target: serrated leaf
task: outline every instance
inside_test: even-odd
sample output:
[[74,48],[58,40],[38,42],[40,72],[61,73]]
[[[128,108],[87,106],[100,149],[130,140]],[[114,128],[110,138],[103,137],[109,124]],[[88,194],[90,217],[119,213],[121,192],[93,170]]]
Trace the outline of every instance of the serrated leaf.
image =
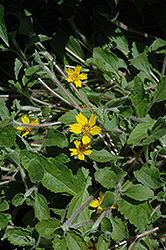
[[10,228],[6,230],[6,235],[8,239],[12,244],[20,246],[31,246],[35,244],[35,238],[34,240],[31,236],[31,232],[27,230],[20,227],[16,228],[17,227],[13,228]]
[[152,209],[148,202],[139,202],[141,203],[135,202],[135,204],[130,202],[126,199],[122,198],[120,198],[117,203],[118,205],[118,209],[125,217],[126,220],[127,218],[130,222],[131,223],[142,232],[146,229],[148,222],[149,224],[150,219],[150,215],[152,211]]
[[136,145],[140,143],[139,142],[143,139],[148,137],[148,130],[150,130],[154,124],[156,122],[148,122],[144,123],[141,123],[136,126],[132,131],[128,139],[127,143],[130,144]]
[[16,80],[18,80],[18,76],[23,65],[23,63],[17,58],[15,59],[14,70]]
[[35,192],[35,200],[34,207],[35,213],[35,217],[40,221],[49,219],[50,215],[49,213],[49,209],[47,204],[47,200],[46,199],[42,194]]
[[28,170],[27,168],[31,182],[36,183],[41,181],[44,175],[44,170],[41,164],[38,160],[33,158],[33,159],[30,160],[28,166]]
[[43,220],[36,224],[35,228],[40,235],[40,236],[48,239],[53,239],[51,238],[55,237],[54,230],[59,227],[60,227],[60,223],[58,219],[54,218],[51,218],[47,220]]
[[102,250],[108,250],[110,245],[110,240],[108,237],[107,239],[105,235],[100,235],[100,237],[98,239],[97,245],[97,249]]
[[104,217],[101,222],[101,231],[105,233],[106,232],[111,232],[112,230],[112,225],[109,218],[105,217]]
[[144,117],[147,113],[147,112],[149,105],[149,97],[148,92],[146,95],[145,92],[143,83],[140,78],[136,77],[134,79],[134,87],[131,93],[130,98],[133,106],[134,106],[136,113],[138,117]]
[[6,26],[4,20],[4,7],[1,3],[0,5],[0,36],[1,38],[5,43],[9,48],[9,46],[7,31]]
[[[75,54],[80,57],[80,58],[85,59],[84,54],[84,52],[80,44],[77,39],[72,36],[70,36],[66,45],[66,47],[70,50]],[[75,56],[71,56],[73,55],[69,53],[67,49],[68,54],[72,59],[72,60],[76,62],[80,62]]]
[[148,135],[147,139],[143,140],[144,141],[140,144],[142,145],[148,145],[153,142],[159,139],[165,135],[166,133],[166,117],[159,117],[159,118],[153,126],[149,132],[149,137]]
[[88,247],[82,236],[78,234],[75,232],[69,231],[68,233],[67,231],[66,240],[68,249],[71,250],[75,249],[76,250],[88,250]]
[[151,73],[150,64],[148,61],[147,54],[145,50],[143,53],[141,53],[133,59],[130,60],[131,64],[138,70],[142,71],[145,74],[146,78],[151,80],[152,82],[156,84],[155,80],[152,77],[150,71]]
[[106,191],[104,195],[103,202],[102,200],[101,206],[103,209],[103,210],[112,206],[114,202],[114,194],[110,191]]
[[152,101],[151,106],[156,102],[160,102],[166,100],[166,77],[162,77],[164,78],[160,79],[155,90]]
[[84,183],[85,177],[80,169],[76,175],[73,175],[72,171],[63,164],[68,162],[68,158],[63,154],[60,155],[55,158],[46,158],[38,153],[34,153],[26,150],[22,150],[20,153],[21,161],[25,169],[28,169],[29,163],[30,160],[34,158],[38,160],[44,169],[45,170],[43,179],[42,180],[42,184],[47,188],[53,192],[57,193],[61,192],[65,192],[71,194],[75,194],[79,192],[82,188]]
[[106,74],[104,75],[106,79],[107,80],[111,79],[112,75],[112,74],[117,76],[118,77],[119,77],[118,72],[118,58],[115,54],[110,51],[109,52],[105,50],[104,49],[99,47],[95,47],[93,50],[93,56],[94,57],[87,59],[86,63],[96,66],[98,69],[104,73]]
[[0,213],[0,230],[1,230],[7,226],[9,221],[9,219],[7,215],[2,213]]
[[155,51],[160,48],[165,46],[166,45],[166,41],[161,39],[162,38],[158,38],[157,40],[156,38],[150,46],[149,49],[150,53],[151,51]]
[[53,241],[53,246],[54,250],[66,250],[66,242],[64,237],[60,237],[57,235]]
[[140,184],[137,184],[130,186],[127,190],[123,192],[123,194],[135,200],[142,201],[147,200],[153,197],[154,195],[153,191],[148,187],[144,186]]
[[108,169],[104,168],[102,169],[100,169],[96,172],[95,172],[94,176],[96,181],[97,181],[104,187],[108,189],[111,188],[115,187],[117,180],[116,174],[112,171]]
[[118,124],[118,118],[116,114],[112,114],[114,115],[110,118],[112,119],[109,119],[107,114],[106,113],[103,115],[104,123],[103,124],[105,128],[109,131],[116,127]]
[[77,110],[73,109],[75,110],[72,110],[68,112],[67,112],[58,119],[58,121],[59,121],[65,124],[75,123],[76,121],[75,116],[79,114],[78,113]]
[[120,159],[124,158],[123,157],[117,156],[110,153],[104,149],[100,150],[101,151],[95,150],[93,149],[92,153],[88,156],[91,160],[93,160],[97,162],[107,162],[111,160]]
[[126,239],[127,234],[126,232],[125,221],[122,221],[121,218],[118,218],[117,215],[114,219],[111,215],[110,218],[110,219],[113,229],[111,234],[111,238],[117,242],[119,242],[123,240],[125,237]]
[[28,68],[27,68],[25,72],[25,75],[28,76],[29,76],[35,73],[39,68],[39,66],[32,66]]
[[4,127],[1,129],[0,130],[0,145],[3,146],[8,147],[12,147],[15,142],[15,131],[14,127],[10,124],[11,125],[8,125]]
[[0,98],[0,116],[2,120],[10,118],[9,117],[9,111],[5,104],[5,103],[7,100],[7,98]]
[[62,133],[58,131],[53,131],[55,130],[51,129],[47,132],[46,139],[43,143],[44,148],[46,146],[50,147],[53,146],[57,146],[63,148],[68,146],[68,142],[66,136]]
[[[84,187],[78,194],[74,196],[69,205],[67,216],[67,218],[70,218],[83,204],[87,201],[90,196],[88,189],[91,185],[91,181],[90,177],[89,177],[86,182]],[[73,223],[75,224],[83,222],[88,221],[91,216],[91,215],[93,211],[88,208],[88,204],[84,209],[82,209],[81,213],[78,214]],[[85,226],[81,228],[81,231],[85,232],[86,231],[91,227],[90,223],[89,225],[85,225]]]
[[165,184],[163,183],[162,183],[160,178],[160,174],[159,170],[155,167],[152,166],[149,168],[148,164],[144,164],[140,170],[138,170],[134,171],[134,175],[138,181],[142,183],[144,185],[150,188],[155,189],[159,188]]

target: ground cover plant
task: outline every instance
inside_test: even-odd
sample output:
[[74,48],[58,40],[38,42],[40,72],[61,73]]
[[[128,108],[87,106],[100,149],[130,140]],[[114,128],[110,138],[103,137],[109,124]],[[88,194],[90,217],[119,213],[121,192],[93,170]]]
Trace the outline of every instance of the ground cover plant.
[[0,98],[0,203],[0,249],[74,250],[96,250],[165,249],[166,217],[165,163],[166,159],[166,78],[165,74],[166,60],[166,45],[165,22],[166,6],[165,1],[151,0],[136,1],[118,0],[93,1],[81,0],[21,1],[1,1],[0,5],[1,71]]

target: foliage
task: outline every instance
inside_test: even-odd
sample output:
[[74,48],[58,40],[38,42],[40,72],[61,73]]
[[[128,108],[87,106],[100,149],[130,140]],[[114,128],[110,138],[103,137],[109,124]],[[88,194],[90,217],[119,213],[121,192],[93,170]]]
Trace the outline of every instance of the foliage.
[[165,159],[166,155],[166,118],[165,109],[166,93],[165,58],[166,48],[165,19],[161,18],[166,12],[165,2],[156,0],[129,1],[125,0],[97,1],[76,0],[72,1],[61,0],[21,1],[0,1],[1,72],[0,119],[0,159],[1,163],[0,198],[0,229],[1,241],[0,245],[2,249],[32,249],[79,250],[98,249],[102,250],[115,249],[165,249],[166,217]]

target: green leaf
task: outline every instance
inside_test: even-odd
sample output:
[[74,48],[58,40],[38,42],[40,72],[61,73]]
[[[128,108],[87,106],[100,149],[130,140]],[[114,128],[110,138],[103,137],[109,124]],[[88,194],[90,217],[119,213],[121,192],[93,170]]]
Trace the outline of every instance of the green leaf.
[[9,209],[9,205],[7,201],[6,199],[5,201],[5,199],[1,197],[0,200],[0,212],[3,211],[5,211]]
[[103,149],[99,151],[95,150],[92,151],[91,155],[87,156],[92,160],[93,160],[97,162],[107,162],[111,160],[120,159],[124,158],[123,157],[117,156],[110,153],[104,149]]
[[1,3],[0,5],[0,36],[1,38],[5,43],[9,48],[9,46],[7,31],[6,26],[4,20],[4,7]]
[[12,147],[15,142],[15,131],[14,127],[10,124],[11,125],[8,125],[4,127],[0,130],[0,145],[3,146],[8,147]]
[[[70,218],[83,204],[87,201],[90,196],[88,189],[91,185],[91,179],[92,178],[88,177],[84,187],[78,194],[74,196],[69,205],[67,216],[67,218]],[[93,211],[88,208],[88,204],[77,216],[74,220],[74,224],[83,222],[88,221],[91,216],[91,215]],[[85,232],[86,231],[91,228],[91,225],[89,224],[81,228],[81,231]]]
[[119,115],[121,115],[123,117],[129,117],[133,114],[133,110],[131,106],[121,106],[123,107],[119,107],[119,112],[120,110]]
[[154,124],[156,122],[147,122],[145,123],[141,123],[136,126],[132,131],[128,139],[127,143],[129,144],[138,145],[141,140],[147,138],[148,136],[148,130],[150,130]]
[[133,106],[134,106],[136,113],[138,117],[142,117],[146,116],[149,104],[149,95],[145,93],[143,86],[143,83],[140,78],[136,77],[134,79],[134,87],[132,92],[131,93],[130,98]]
[[40,236],[45,238],[47,239],[51,239],[56,236],[55,235],[54,232],[56,228],[60,227],[60,223],[58,219],[54,218],[51,218],[47,220],[43,220],[36,224],[35,228],[40,235]]
[[76,109],[75,109],[73,110],[72,110],[68,112],[67,112],[58,119],[59,121],[65,124],[69,124],[77,122],[76,121],[76,120],[75,116],[79,114],[78,113]]
[[109,119],[107,114],[106,113],[103,115],[104,123],[103,124],[105,128],[109,131],[116,127],[118,124],[118,118],[116,114],[113,114],[111,118],[112,119]]
[[151,73],[150,67],[150,63],[148,61],[147,54],[145,50],[144,52],[140,54],[133,59],[130,60],[131,64],[138,70],[142,71],[145,75],[147,79],[149,79],[155,84],[156,84],[155,80],[152,77],[150,71]]
[[114,204],[114,194],[110,191],[106,191],[104,195],[103,202],[102,200],[101,206],[103,209],[103,210],[110,207]]
[[31,232],[26,229],[24,229],[20,227],[16,228],[16,227],[14,228],[10,228],[6,230],[6,235],[8,239],[12,244],[20,246],[31,246],[35,244],[35,238],[34,240],[31,236]]
[[117,76],[118,77],[119,77],[118,72],[118,58],[115,54],[110,51],[104,50],[104,49],[99,47],[95,47],[93,50],[93,57],[88,59],[87,59],[86,63],[96,66],[98,69],[104,73],[106,74],[104,75],[106,79],[107,80],[111,79],[112,75],[112,74]]
[[150,188],[155,189],[159,188],[165,184],[163,183],[162,183],[160,178],[160,174],[159,170],[155,167],[152,166],[149,168],[148,164],[144,164],[140,170],[138,170],[134,171],[134,175],[138,181],[142,183],[144,185]]
[[151,104],[151,108],[152,106],[155,102],[160,102],[166,100],[166,76],[161,79],[159,81],[155,90]]
[[112,225],[109,218],[105,217],[104,217],[101,222],[101,231],[105,233],[106,232],[112,232]]
[[82,236],[78,234],[75,232],[69,231],[68,233],[67,231],[66,240],[68,249],[71,250],[75,249],[76,250],[88,250],[88,247]]
[[47,117],[51,110],[52,109],[48,106],[44,105],[41,107],[43,117]]
[[26,69],[25,74],[27,76],[33,75],[39,68],[38,64],[37,66],[32,66]]
[[119,242],[123,240],[125,237],[126,239],[127,234],[126,232],[125,221],[123,221],[119,218],[116,216],[114,219],[111,215],[110,218],[110,219],[113,229],[113,230],[111,234],[111,238],[117,242]]
[[126,102],[126,98],[122,97],[124,98],[115,98],[109,101],[105,104],[105,108],[112,108],[117,107],[124,104]]
[[85,178],[81,170],[80,169],[77,173],[77,175],[73,175],[72,171],[64,165],[63,164],[59,164],[57,160],[56,162],[56,159],[50,158],[48,162],[50,164],[45,165],[44,167],[46,171],[43,178],[42,183],[45,187],[56,193],[62,192],[66,192],[73,195],[79,192],[82,190],[84,183]]
[[[66,47],[74,53],[74,54],[83,59],[85,59],[84,52],[80,44],[77,39],[72,36],[70,36],[66,45]],[[71,57],[73,61],[81,63],[80,62],[78,59],[77,60],[75,56],[71,56],[71,54],[67,51],[69,56]]]
[[53,131],[55,130],[51,129],[47,132],[46,139],[43,143],[44,148],[46,146],[50,147],[53,146],[57,146],[63,148],[68,146],[68,142],[66,136],[62,133],[58,131]]
[[54,250],[66,250],[66,242],[64,237],[60,237],[57,235],[53,241],[53,246]]
[[95,180],[99,182],[102,186],[108,189],[111,188],[115,187],[117,180],[116,174],[112,171],[108,169],[104,168],[103,169],[99,169],[96,173],[95,171],[94,177],[95,175]]
[[124,54],[127,56],[129,52],[128,40],[126,38],[122,31],[118,28],[115,31],[115,35],[112,36],[110,40],[114,40],[112,41],[116,42],[117,46],[116,49],[118,49]]
[[140,144],[142,145],[148,145],[153,142],[159,139],[165,135],[166,133],[166,117],[159,117],[155,124],[153,126],[150,131],[148,131],[149,136],[148,137],[147,139],[143,140],[144,141]]
[[35,213],[35,217],[40,221],[49,219],[50,215],[49,213],[49,209],[47,203],[47,201],[43,195],[39,193],[35,192],[35,200],[34,207]]
[[9,111],[5,104],[5,103],[7,100],[7,98],[0,98],[0,116],[2,120],[10,118],[9,117]]
[[15,60],[14,71],[16,80],[18,80],[18,76],[23,65],[23,64],[17,57]]
[[105,237],[105,235],[100,235],[100,237],[98,239],[97,245],[97,249],[102,250],[108,250],[110,245],[110,239]]
[[139,202],[132,203],[127,200],[128,199],[120,198],[117,202],[118,206],[118,210],[125,216],[125,219],[128,219],[130,222],[131,223],[142,232],[145,230],[150,220],[150,215],[152,211],[152,209],[148,202],[143,202],[137,203]]
[[90,101],[91,102],[97,105],[100,103],[101,99],[101,95],[98,93],[92,92],[88,92],[86,93],[88,98]]
[[24,194],[20,193],[16,194],[12,200],[12,204],[16,207],[22,205],[24,203],[25,199]]
[[8,215],[6,214],[0,213],[0,230],[1,230],[7,226],[9,221]]
[[47,188],[56,193],[63,192],[69,193],[70,194],[74,194],[78,193],[82,189],[84,182],[85,178],[81,170],[79,171],[78,171],[77,175],[73,175],[72,171],[63,164],[63,162],[66,163],[68,162],[68,158],[63,154],[60,155],[53,159],[54,158],[46,158],[39,154],[34,153],[26,150],[22,150],[20,154],[21,160],[22,163],[25,169],[28,169],[29,165],[29,161],[34,158],[38,160],[44,169],[45,170],[43,179],[42,180],[42,184]]
[[123,192],[123,194],[135,200],[142,201],[147,200],[153,197],[154,195],[153,191],[148,187],[144,186],[140,184],[137,184],[130,186],[127,190]]
[[33,159],[30,160],[28,166],[28,170],[27,168],[31,182],[36,183],[41,181],[44,175],[44,170],[40,162],[39,161],[39,160],[33,158]]
[[158,38],[157,40],[156,38],[150,46],[149,49],[150,53],[151,51],[155,51],[160,48],[165,46],[166,45],[166,41],[161,39],[162,38]]

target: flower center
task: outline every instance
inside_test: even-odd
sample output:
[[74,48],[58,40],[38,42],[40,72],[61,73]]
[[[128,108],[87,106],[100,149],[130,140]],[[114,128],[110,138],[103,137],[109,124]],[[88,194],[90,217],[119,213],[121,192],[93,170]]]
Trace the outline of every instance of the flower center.
[[89,124],[85,124],[82,128],[82,131],[83,135],[89,136],[87,135],[89,135],[91,130],[91,126]]

